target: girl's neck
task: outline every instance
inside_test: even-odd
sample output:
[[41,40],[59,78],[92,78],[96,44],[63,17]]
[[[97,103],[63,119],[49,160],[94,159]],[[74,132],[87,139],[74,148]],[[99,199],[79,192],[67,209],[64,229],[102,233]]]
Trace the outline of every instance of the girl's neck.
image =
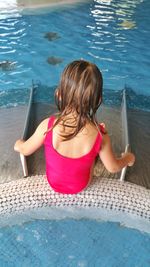
[[[75,111],[70,111],[72,112],[68,112],[68,114],[64,117],[64,121],[68,123],[70,123],[74,125],[75,124],[76,125],[79,119],[79,114]],[[90,123],[90,117],[88,120],[88,115],[86,119],[85,117],[86,123]]]

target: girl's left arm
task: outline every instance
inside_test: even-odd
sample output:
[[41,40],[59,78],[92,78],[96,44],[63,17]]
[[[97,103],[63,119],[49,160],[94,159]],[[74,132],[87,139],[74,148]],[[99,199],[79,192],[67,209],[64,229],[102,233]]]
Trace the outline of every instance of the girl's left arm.
[[21,153],[22,154],[26,156],[31,155],[33,153],[42,146],[45,138],[45,132],[47,131],[48,121],[50,119],[46,119],[41,122],[32,136],[26,141],[25,141],[21,139],[17,140],[14,146],[14,150]]

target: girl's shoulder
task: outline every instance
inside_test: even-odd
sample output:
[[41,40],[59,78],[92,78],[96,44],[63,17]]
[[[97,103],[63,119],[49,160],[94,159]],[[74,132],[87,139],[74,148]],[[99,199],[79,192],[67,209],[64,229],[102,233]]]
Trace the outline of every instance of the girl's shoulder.
[[36,132],[41,133],[42,134],[46,132],[48,128],[49,118],[47,118],[43,120],[38,126],[36,130]]
[[50,118],[45,118],[39,125],[37,129],[40,131],[45,132],[51,127],[55,119],[55,117],[53,116],[48,117]]
[[53,124],[56,118],[54,115],[52,115],[48,118],[45,119],[40,123],[44,126],[42,127],[46,129],[46,130],[51,127],[52,127]]

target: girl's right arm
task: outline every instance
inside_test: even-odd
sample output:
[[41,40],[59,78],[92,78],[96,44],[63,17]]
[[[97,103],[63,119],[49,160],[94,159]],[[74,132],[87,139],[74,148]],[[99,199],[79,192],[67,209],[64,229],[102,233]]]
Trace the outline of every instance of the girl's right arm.
[[103,135],[103,138],[102,145],[101,149],[99,153],[100,158],[103,163],[105,167],[109,172],[114,173],[121,171],[122,168],[126,166],[131,166],[133,165],[135,161],[135,157],[134,154],[129,152],[125,153],[122,154],[122,157],[118,158],[117,159],[112,149],[110,138],[108,134],[107,133]]

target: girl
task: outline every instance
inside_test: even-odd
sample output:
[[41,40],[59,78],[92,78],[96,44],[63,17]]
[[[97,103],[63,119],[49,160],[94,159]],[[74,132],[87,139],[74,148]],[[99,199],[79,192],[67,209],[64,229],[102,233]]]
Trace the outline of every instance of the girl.
[[89,184],[92,174],[95,158],[99,154],[101,160],[108,171],[113,173],[118,172],[125,166],[133,166],[136,157],[131,153],[124,153],[121,158],[116,158],[112,150],[110,139],[105,128],[104,124],[98,124],[96,117],[96,112],[102,101],[102,89],[103,81],[101,72],[96,65],[82,60],[71,62],[64,70],[61,79],[60,84],[55,93],[55,98],[59,113],[57,116],[52,116],[44,120],[37,128],[34,134],[26,141],[20,139],[16,142],[14,147],[15,151],[19,152],[27,156],[31,154],[44,144],[45,148],[46,172],[48,182],[55,191],[66,194],[73,194],[81,192]]

